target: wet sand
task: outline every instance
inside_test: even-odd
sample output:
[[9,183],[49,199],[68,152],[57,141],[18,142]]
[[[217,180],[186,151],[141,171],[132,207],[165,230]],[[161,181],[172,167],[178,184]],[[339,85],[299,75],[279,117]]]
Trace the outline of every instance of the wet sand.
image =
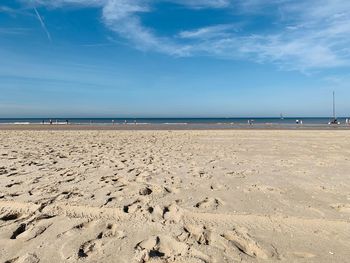
[[350,135],[349,131],[309,130],[184,130],[115,131],[104,128],[85,126],[28,126],[24,125],[0,130],[0,262],[346,262],[350,256]]

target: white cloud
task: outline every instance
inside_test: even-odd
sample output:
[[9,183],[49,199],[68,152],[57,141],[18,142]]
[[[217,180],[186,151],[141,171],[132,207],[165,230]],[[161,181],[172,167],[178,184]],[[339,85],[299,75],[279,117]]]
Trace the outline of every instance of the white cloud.
[[[300,70],[304,71],[312,69],[329,68],[350,65],[350,1],[336,0],[312,0],[306,1],[284,0],[161,0],[56,0],[49,1],[41,0],[35,0],[31,2],[36,6],[63,7],[67,5],[82,7],[94,6],[102,9],[102,19],[107,27],[130,42],[136,48],[147,51],[159,52],[176,56],[193,56],[198,54],[233,59],[247,59],[261,63],[274,63],[285,69]],[[234,25],[208,25],[204,27],[195,29],[186,29],[174,35],[159,36],[156,31],[143,25],[139,15],[145,12],[158,11],[152,8],[154,4],[162,1],[174,3],[189,8],[199,9],[204,8],[215,8],[226,9],[231,12],[236,12],[250,23],[257,21],[261,16],[268,17],[271,21],[271,29],[265,26],[264,31],[255,30],[253,35],[249,30],[236,31]]]
[[229,25],[218,25],[205,27],[193,30],[188,30],[182,31],[177,35],[181,38],[188,39],[201,39],[222,38],[231,36],[230,31],[235,30],[235,32],[238,28],[234,25],[227,24]]
[[167,0],[165,1],[170,2],[181,5],[186,6],[197,9],[210,8],[224,8],[230,6],[230,0]]
[[187,47],[181,44],[177,44],[170,39],[165,37],[159,37],[150,29],[143,26],[137,14],[141,12],[149,12],[148,4],[147,6],[144,1],[139,1],[135,0],[131,5],[129,0],[109,0],[107,4],[103,8],[103,19],[106,25],[113,31],[132,42],[138,49],[145,50],[155,50],[159,52],[170,54],[170,55],[185,56]]

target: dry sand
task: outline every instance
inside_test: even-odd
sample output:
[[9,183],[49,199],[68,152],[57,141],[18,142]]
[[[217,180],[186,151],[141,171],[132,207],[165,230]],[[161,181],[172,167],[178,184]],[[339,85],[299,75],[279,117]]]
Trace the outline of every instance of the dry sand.
[[0,131],[0,262],[280,262],[347,262],[350,256],[350,133],[345,131]]

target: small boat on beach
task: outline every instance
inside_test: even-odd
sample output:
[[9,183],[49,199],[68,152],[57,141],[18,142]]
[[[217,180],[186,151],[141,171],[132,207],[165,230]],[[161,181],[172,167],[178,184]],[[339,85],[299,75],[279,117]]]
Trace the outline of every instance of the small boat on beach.
[[335,100],[335,93],[333,90],[333,119],[327,124],[332,125],[338,125],[341,123],[337,120],[336,115]]

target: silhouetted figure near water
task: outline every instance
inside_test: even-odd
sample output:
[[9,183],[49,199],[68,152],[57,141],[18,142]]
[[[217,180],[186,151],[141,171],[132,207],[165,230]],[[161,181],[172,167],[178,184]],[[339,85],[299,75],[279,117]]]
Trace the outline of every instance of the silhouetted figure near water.
[[51,118],[49,121],[50,125],[54,124],[53,123]]

